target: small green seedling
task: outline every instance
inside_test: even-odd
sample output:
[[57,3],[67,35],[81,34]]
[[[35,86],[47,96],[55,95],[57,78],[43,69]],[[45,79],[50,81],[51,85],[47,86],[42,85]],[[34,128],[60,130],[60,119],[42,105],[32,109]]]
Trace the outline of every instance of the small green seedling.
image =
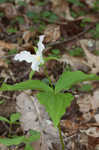
[[8,53],[8,55],[13,55],[17,53],[17,49],[15,47],[14,49],[10,49]]
[[21,115],[20,113],[14,113],[12,114],[11,115],[9,121],[6,117],[0,116],[0,120],[5,122],[9,124],[9,136],[11,136],[12,129],[12,125],[15,124],[19,124],[17,121],[17,119],[18,121]]
[[40,139],[40,132],[38,132],[34,130],[30,130],[29,132],[29,136],[28,137],[24,136],[18,136],[11,138],[0,138],[0,143],[5,144],[3,145],[9,146],[16,145],[16,146],[22,143],[26,144],[25,145],[25,149],[23,150],[34,150],[34,149],[31,145],[31,143],[36,141]]
[[0,120],[5,122],[9,124],[11,128],[12,124],[18,124],[17,119],[18,121],[21,115],[20,113],[14,113],[12,114],[11,115],[9,120],[5,117],[0,116]]
[[71,56],[77,56],[75,57],[79,56],[77,57],[84,56],[84,52],[82,48],[78,47],[75,48],[68,51]]
[[17,31],[17,29],[12,27],[11,27],[7,29],[7,33],[16,33]]
[[93,90],[93,89],[92,85],[88,84],[83,84],[81,88],[79,88],[79,91],[85,92],[89,92]]
[[6,101],[4,100],[0,100],[0,105],[4,103]]

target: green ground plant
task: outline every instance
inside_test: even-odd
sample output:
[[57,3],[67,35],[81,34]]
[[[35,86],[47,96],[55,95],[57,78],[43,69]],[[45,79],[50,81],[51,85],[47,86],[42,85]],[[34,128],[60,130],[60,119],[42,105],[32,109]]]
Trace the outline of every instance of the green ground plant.
[[0,138],[0,143],[1,143],[9,147],[9,146],[14,145],[16,146],[22,143],[26,144],[25,145],[25,146],[24,150],[34,150],[34,149],[31,145],[31,143],[37,141],[40,137],[40,132],[34,131],[35,130],[30,130],[29,132],[29,136],[28,137],[24,136],[16,136],[8,138]]
[[[26,90],[30,89],[33,90],[37,90],[39,91],[37,95],[37,97],[40,103],[41,104],[45,106],[46,110],[49,114],[49,115],[52,120],[55,127],[59,128],[59,126],[60,120],[63,114],[64,114],[67,107],[70,106],[71,102],[73,99],[74,98],[72,94],[70,93],[64,93],[64,90],[68,90],[69,89],[74,85],[81,82],[91,80],[99,80],[99,76],[93,75],[95,74],[90,74],[88,75],[80,71],[71,72],[69,71],[64,71],[55,85],[55,89],[54,89],[47,84],[39,80],[28,80],[24,82],[18,83],[14,85],[10,85],[3,83],[2,88],[1,86],[0,91],[9,91]],[[5,118],[0,118],[2,121],[6,121],[8,123],[14,123],[12,122],[16,121],[16,115],[14,120],[14,116],[10,118],[10,121]],[[64,148],[62,149],[64,150]]]
[[[61,132],[60,123],[61,118],[64,114],[66,110],[67,107],[70,106],[71,103],[74,98],[74,96],[70,93],[69,92],[65,93],[64,90],[66,90],[70,89],[74,85],[84,81],[95,80],[99,80],[99,76],[98,76],[94,74],[86,74],[80,71],[74,71],[65,70],[59,78],[59,79],[55,84],[54,82],[54,87],[49,75],[48,75],[46,66],[44,64],[44,59],[42,53],[42,52],[44,49],[45,48],[42,42],[44,38],[44,34],[39,37],[38,48],[39,49],[35,48],[35,55],[33,55],[26,51],[23,51],[16,55],[14,59],[17,61],[17,60],[22,61],[24,60],[31,64],[32,71],[30,72],[29,76],[29,80],[11,85],[5,83],[4,82],[0,88],[0,91],[22,91],[30,89],[33,90],[37,90],[38,92],[36,96],[40,104],[44,105],[46,110],[48,113],[50,117],[53,122],[54,126],[59,129],[60,140],[62,145],[62,150],[65,150],[64,145],[64,144]],[[41,65],[42,64],[45,68],[45,74],[49,81],[49,84],[40,80],[33,80],[32,78],[34,74],[35,71],[39,72],[39,68]],[[7,119],[3,117],[1,117],[1,120],[6,122],[12,125],[18,118],[18,116],[14,114],[10,118],[10,120]],[[53,59],[57,60],[58,59],[54,57],[50,58],[49,57],[45,60],[48,61],[49,59]],[[24,136],[21,137],[23,138],[19,137],[18,138],[22,140],[19,141],[23,141],[24,140]],[[0,142],[3,143],[2,140]],[[28,146],[25,147],[29,147],[29,144]],[[32,149],[27,149],[30,150]]]

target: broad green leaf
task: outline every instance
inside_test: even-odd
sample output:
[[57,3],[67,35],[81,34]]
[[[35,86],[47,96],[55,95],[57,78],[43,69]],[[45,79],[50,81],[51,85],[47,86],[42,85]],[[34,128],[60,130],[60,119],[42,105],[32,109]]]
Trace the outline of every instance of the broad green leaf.
[[[11,138],[0,138],[0,143],[1,143],[7,146],[15,145],[19,145],[21,143],[25,143],[26,145],[26,149],[27,147],[30,148],[29,146],[30,142],[38,140],[40,137],[40,132],[30,130],[30,136],[28,138],[24,136],[19,136]],[[30,150],[34,150],[32,149],[30,149]],[[29,150],[29,149],[28,149],[28,150]]]
[[8,124],[10,122],[7,118],[0,116],[0,120],[3,121],[7,122]]
[[13,85],[11,85],[3,83],[2,87],[1,85],[0,91],[13,91],[22,90],[26,90],[30,89],[34,90],[49,91],[53,91],[52,88],[49,87],[49,86],[42,82],[38,80],[27,80],[27,81],[19,83],[17,83]]
[[62,90],[66,90],[71,88],[72,86],[73,85],[83,81],[94,80],[99,80],[99,76],[97,76],[93,74],[89,74],[89,75],[84,73],[80,71],[70,72],[71,71],[67,71],[63,72],[63,73],[57,82],[55,88],[55,93],[57,93],[61,91]]
[[34,149],[30,144],[26,144],[25,148],[23,149],[26,150],[34,150]]
[[0,143],[1,143],[7,146],[15,145],[19,145],[20,143],[24,142],[24,136],[19,136],[21,137],[9,138],[3,138],[5,139],[1,138],[0,139]]
[[65,112],[66,106],[67,108],[70,104],[73,98],[73,96],[69,93],[66,94],[60,93],[55,94],[54,92],[41,92],[37,94],[37,99],[38,97],[39,102],[45,106],[46,110],[49,114],[51,118],[52,119],[55,126],[56,127],[57,127],[62,116]]
[[18,119],[19,121],[19,119],[21,115],[20,113],[13,113],[10,117],[10,123],[15,123]]

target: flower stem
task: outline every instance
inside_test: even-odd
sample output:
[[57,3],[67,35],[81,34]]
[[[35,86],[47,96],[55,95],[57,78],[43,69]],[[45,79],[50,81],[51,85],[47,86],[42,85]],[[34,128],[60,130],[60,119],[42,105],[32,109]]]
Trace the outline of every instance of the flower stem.
[[44,66],[44,72],[46,76],[48,79],[49,83],[51,86],[52,87],[53,87],[52,82],[50,78],[46,69],[46,66]]
[[32,69],[29,75],[29,79],[32,80],[32,76],[34,75],[34,71]]
[[62,146],[62,150],[65,150],[65,146],[63,140],[62,134],[61,130],[60,123],[59,123],[58,127],[60,140]]

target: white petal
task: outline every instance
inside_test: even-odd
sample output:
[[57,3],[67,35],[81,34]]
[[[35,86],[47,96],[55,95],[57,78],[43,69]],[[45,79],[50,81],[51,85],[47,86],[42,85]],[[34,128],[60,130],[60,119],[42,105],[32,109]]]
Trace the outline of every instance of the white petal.
[[38,51],[41,51],[42,52],[45,48],[44,44],[42,43],[44,39],[45,35],[41,35],[40,37],[39,35],[39,41],[37,45],[38,45]]
[[38,56],[42,57],[42,52],[41,51],[37,51],[36,54],[36,56]]
[[33,63],[31,65],[32,70],[37,71],[39,71],[39,65],[44,63],[43,57],[42,56],[42,52],[45,48],[44,44],[42,43],[44,39],[44,35],[43,35],[39,37],[38,48],[38,49],[35,55],[29,54],[31,53],[27,51],[23,51],[18,54],[13,58],[16,60],[23,61],[24,60],[29,63]]
[[32,70],[37,71],[39,71],[39,64],[35,63],[34,64],[33,62],[31,66]]
[[42,56],[40,59],[40,64],[44,64],[44,61]]
[[33,60],[35,55],[31,55],[30,52],[26,51],[23,51],[21,52],[14,57],[15,60],[24,61],[29,62],[27,63],[31,63]]

